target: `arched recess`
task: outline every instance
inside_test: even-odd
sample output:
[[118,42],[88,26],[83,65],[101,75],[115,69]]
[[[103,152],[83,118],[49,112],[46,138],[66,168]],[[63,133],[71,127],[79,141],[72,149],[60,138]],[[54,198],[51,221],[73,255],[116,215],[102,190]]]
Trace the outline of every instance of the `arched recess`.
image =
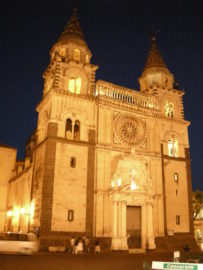
[[84,74],[84,70],[78,68],[72,67],[68,67],[64,72],[64,74],[62,84],[62,88],[67,91],[72,93],[79,94],[87,94],[88,90],[87,88],[88,84],[88,79],[85,73]]
[[171,130],[172,131],[167,131],[164,136],[162,143],[163,143],[163,147],[164,155],[168,155],[169,156],[178,158],[179,157],[184,157],[184,148],[186,147],[185,145],[182,137],[178,132]]
[[173,94],[173,96],[166,94],[168,95],[164,95],[162,99],[162,114],[167,117],[170,118],[175,118],[180,117],[179,108],[179,100],[177,100],[177,99]]
[[60,117],[61,120],[59,125],[58,134],[59,137],[66,137],[67,124],[67,120],[70,119],[71,121],[72,136],[71,134],[69,138],[69,139],[78,140],[88,141],[88,122],[84,116],[83,117],[83,112],[75,109],[72,110],[70,109],[62,113]]

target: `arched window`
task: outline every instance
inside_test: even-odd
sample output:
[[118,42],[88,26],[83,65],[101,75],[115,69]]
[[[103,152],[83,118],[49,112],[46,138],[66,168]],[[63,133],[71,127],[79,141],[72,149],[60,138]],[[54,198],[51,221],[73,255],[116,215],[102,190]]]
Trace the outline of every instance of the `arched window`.
[[166,101],[165,108],[165,114],[168,118],[169,117],[173,118],[174,116],[174,106],[172,102],[170,102]]
[[72,120],[68,118],[66,121],[66,138],[68,139],[72,139]]
[[66,49],[64,48],[60,50],[60,54],[61,56],[62,62],[65,62],[66,53]]
[[74,126],[74,138],[72,139],[76,140],[80,140],[80,123],[77,119]]
[[68,86],[68,90],[73,93],[80,94],[81,87],[82,81],[80,77],[74,78],[76,77],[71,77],[69,80]]
[[80,59],[81,54],[79,49],[74,49],[73,54],[73,59],[77,61],[81,60]]
[[168,155],[172,157],[177,157],[178,155],[178,142],[175,138],[175,140],[170,139],[169,141],[168,139]]
[[66,121],[65,136],[67,139],[74,140],[80,140],[80,122],[79,120],[73,121],[69,118]]

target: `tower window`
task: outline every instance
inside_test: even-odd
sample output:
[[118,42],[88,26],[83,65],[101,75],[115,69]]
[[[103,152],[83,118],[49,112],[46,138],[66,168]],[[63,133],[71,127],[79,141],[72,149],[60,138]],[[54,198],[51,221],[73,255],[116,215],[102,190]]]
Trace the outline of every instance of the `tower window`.
[[61,49],[60,53],[62,61],[63,62],[65,62],[66,53],[66,49],[64,48],[62,49]]
[[68,139],[72,139],[72,120],[68,118],[66,121],[66,138]]
[[165,114],[168,118],[169,117],[173,118],[174,116],[174,106],[172,102],[170,102],[166,101],[165,108]]
[[65,136],[67,139],[74,140],[78,140],[79,142],[80,138],[80,121],[78,120],[77,119],[74,123],[69,117],[66,121]]
[[176,215],[176,224],[179,225],[180,225],[180,215]]
[[170,139],[169,141],[168,139],[168,155],[172,157],[177,157],[178,155],[178,142],[179,141]]
[[177,182],[178,182],[178,173],[174,173],[174,181]]
[[73,59],[77,61],[79,61],[81,56],[80,50],[78,49],[74,49],[73,54]]
[[68,88],[69,91],[73,93],[80,94],[81,86],[82,81],[80,77],[76,78],[73,77],[69,79]]
[[80,123],[77,119],[74,126],[74,140],[80,140]]
[[70,167],[75,168],[76,166],[76,158],[75,157],[71,157],[70,160]]
[[70,222],[74,220],[74,210],[68,210],[68,217],[67,218],[69,222],[70,220]]

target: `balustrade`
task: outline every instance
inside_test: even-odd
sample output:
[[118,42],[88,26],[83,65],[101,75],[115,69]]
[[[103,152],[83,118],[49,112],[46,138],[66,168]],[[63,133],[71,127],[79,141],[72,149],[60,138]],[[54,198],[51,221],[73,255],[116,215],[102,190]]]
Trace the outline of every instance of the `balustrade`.
[[139,106],[144,107],[155,109],[159,109],[159,106],[157,98],[153,96],[149,96],[145,94],[137,92],[136,92],[133,90],[127,89],[123,89],[120,87],[113,86],[110,84],[109,86],[98,82],[97,84],[96,91],[96,96],[101,95],[99,96],[104,96],[130,104]]

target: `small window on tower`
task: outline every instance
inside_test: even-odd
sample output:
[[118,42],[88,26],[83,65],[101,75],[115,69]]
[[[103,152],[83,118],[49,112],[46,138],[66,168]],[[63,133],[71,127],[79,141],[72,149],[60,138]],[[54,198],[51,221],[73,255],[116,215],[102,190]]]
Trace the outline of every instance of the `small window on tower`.
[[168,139],[168,155],[172,157],[178,157],[178,142],[179,141],[175,140],[170,139],[169,141]]
[[77,61],[81,60],[80,59],[80,54],[81,56],[80,51],[79,49],[74,49],[73,54],[73,59]]
[[75,168],[76,166],[76,158],[75,157],[71,157],[70,160],[70,167]]
[[66,128],[65,135],[67,139],[72,139],[72,121],[69,117],[66,121]]
[[76,120],[74,127],[74,140],[80,140],[80,121]]
[[72,93],[80,94],[81,87],[82,81],[80,77],[74,78],[75,77],[71,77],[69,80],[68,86],[68,90]]
[[68,210],[68,215],[67,220],[71,222],[72,221],[74,220],[74,210]]
[[66,49],[64,48],[62,49],[61,49],[60,53],[62,60],[62,62],[65,62],[66,53]]
[[177,182],[178,182],[178,173],[174,173],[174,181]]
[[179,225],[180,225],[180,215],[176,215],[176,224]]
[[75,93],[78,94],[80,93],[81,85],[81,78],[77,78],[75,81]]
[[173,118],[174,116],[174,106],[172,102],[170,102],[166,101],[165,108],[165,115],[168,117]]

